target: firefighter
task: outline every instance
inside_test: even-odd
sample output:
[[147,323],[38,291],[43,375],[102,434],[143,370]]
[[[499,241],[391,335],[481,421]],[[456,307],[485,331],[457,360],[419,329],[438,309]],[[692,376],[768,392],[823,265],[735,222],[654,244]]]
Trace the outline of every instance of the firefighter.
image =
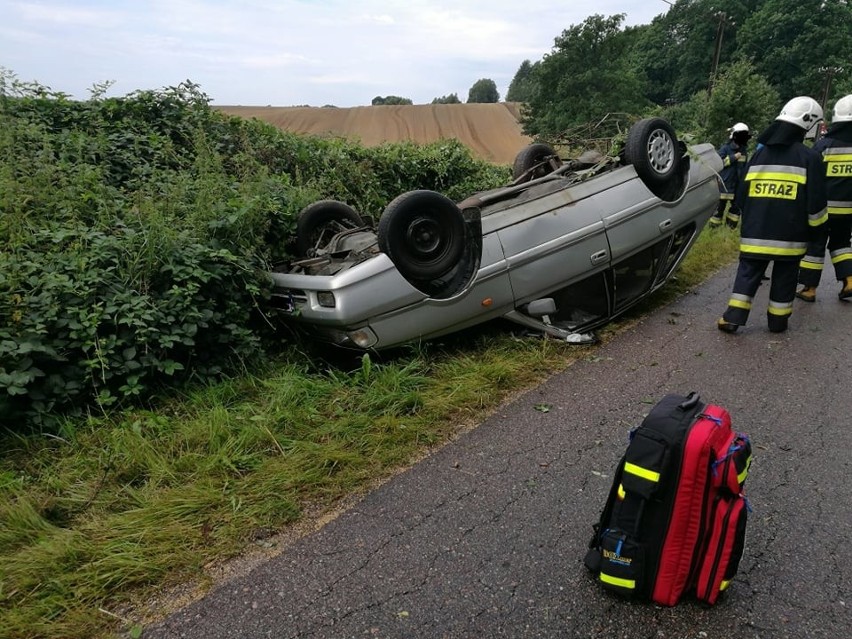
[[[730,228],[735,228],[740,221],[741,209],[737,192],[746,171],[748,159],[748,151],[747,146],[751,136],[748,125],[739,121],[729,129],[730,133],[729,141],[719,148],[718,152],[723,161],[723,168],[721,172],[719,181],[720,197],[716,213],[709,220],[710,226],[720,226],[724,220]],[[728,208],[726,217],[726,206]]]
[[[822,154],[826,184],[828,221],[827,228],[827,247],[837,280],[843,284],[838,295],[841,300],[852,298],[852,213],[852,93],[838,100],[835,104],[831,127],[813,148]],[[816,241],[808,245],[807,253],[800,263],[798,282],[804,287],[796,293],[797,297],[807,302],[815,302],[816,291],[822,275],[826,246],[825,241]]]
[[768,265],[773,263],[767,313],[768,328],[773,334],[787,330],[796,292],[799,263],[806,251],[808,242],[819,237],[827,219],[824,171],[820,154],[803,144],[805,134],[824,117],[820,105],[810,97],[800,96],[787,102],[773,123],[759,135],[758,140],[763,146],[752,157],[742,185],[743,205],[739,264],[728,306],[717,324],[719,330],[732,334],[747,321],[754,298]]

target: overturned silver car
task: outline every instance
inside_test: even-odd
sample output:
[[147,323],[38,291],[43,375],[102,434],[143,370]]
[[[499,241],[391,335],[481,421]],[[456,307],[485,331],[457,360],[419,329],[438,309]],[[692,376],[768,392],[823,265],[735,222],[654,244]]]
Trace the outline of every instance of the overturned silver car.
[[308,207],[298,216],[296,239],[297,259],[273,269],[273,300],[287,319],[320,340],[356,350],[382,349],[446,334],[499,317],[569,342],[585,342],[588,332],[611,320],[663,285],[672,275],[712,213],[718,200],[716,177],[722,162],[710,143],[687,147],[664,119],[650,117],[631,126],[622,151],[616,156],[589,153],[564,161],[545,143],[532,144],[517,155],[510,185],[473,195],[457,203],[434,191],[413,191],[400,195],[385,208],[375,229],[365,224],[358,213],[341,201],[323,200]]

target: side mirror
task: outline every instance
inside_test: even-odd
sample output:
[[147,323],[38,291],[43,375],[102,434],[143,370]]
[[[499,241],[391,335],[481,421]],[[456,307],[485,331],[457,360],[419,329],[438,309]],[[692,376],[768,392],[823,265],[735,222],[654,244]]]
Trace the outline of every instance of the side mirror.
[[531,316],[539,318],[546,324],[551,324],[549,316],[555,313],[557,309],[553,298],[542,298],[529,303],[526,308],[526,313]]

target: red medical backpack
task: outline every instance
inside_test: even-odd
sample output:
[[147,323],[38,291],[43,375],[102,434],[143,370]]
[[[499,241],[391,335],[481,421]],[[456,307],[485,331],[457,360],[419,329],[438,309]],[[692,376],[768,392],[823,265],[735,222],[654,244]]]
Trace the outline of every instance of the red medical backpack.
[[617,593],[670,606],[675,605],[684,593],[694,594],[699,600],[713,604],[735,575],[744,549],[748,504],[743,494],[743,487],[751,462],[751,445],[748,437],[732,430],[730,413],[721,406],[702,403],[696,392],[685,396],[669,394],[655,405],[639,427],[631,431],[630,443],[618,466],[608,498],[590,543],[584,563],[604,587]]

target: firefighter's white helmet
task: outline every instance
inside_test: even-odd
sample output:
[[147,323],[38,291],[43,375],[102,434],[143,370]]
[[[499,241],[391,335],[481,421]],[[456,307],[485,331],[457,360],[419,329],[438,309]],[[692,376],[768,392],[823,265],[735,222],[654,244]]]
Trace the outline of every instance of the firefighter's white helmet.
[[788,101],[783,107],[776,120],[788,122],[794,124],[807,131],[814,127],[817,123],[823,119],[823,111],[819,104],[812,98],[805,96],[799,96]]
[[730,137],[733,138],[734,134],[741,132],[749,132],[749,128],[748,125],[742,122],[735,123],[730,129]]
[[847,122],[852,121],[852,94],[842,97],[835,103],[832,123],[839,122]]

